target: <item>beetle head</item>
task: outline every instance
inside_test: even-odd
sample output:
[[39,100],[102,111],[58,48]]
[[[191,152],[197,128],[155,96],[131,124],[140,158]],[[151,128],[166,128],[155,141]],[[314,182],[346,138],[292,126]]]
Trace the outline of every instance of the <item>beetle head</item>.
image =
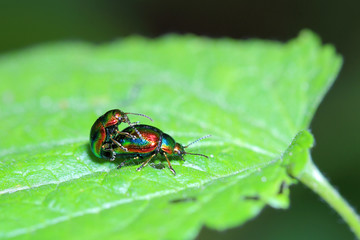
[[122,122],[130,124],[129,117],[128,119],[127,113],[124,112],[118,109],[114,109],[113,111],[112,109],[112,114],[114,117],[118,122],[118,123],[122,123]]
[[186,153],[183,146],[181,144],[177,143],[175,143],[174,152],[177,154],[181,155],[181,156],[185,154],[186,154]]
[[104,127],[116,126],[120,124],[122,122],[127,122],[128,120],[128,119],[125,113],[118,109],[115,109],[108,111],[101,117]]

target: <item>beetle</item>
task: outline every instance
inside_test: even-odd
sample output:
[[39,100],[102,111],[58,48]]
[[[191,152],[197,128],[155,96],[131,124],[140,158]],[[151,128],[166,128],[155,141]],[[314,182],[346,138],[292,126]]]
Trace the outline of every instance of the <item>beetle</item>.
[[[140,124],[130,127],[128,127],[122,130],[123,133],[129,133],[127,134],[119,134],[113,139],[120,144],[110,143],[105,147],[111,148],[115,153],[115,158],[127,158],[127,160],[132,160],[140,158],[146,158],[146,160],[135,170],[139,171],[149,163],[156,155],[160,154],[165,157],[168,163],[169,168],[174,175],[176,175],[175,171],[171,165],[168,156],[176,156],[181,157],[184,161],[183,155],[188,154],[193,155],[197,155],[202,156],[208,158],[208,156],[202,154],[185,152],[185,148],[203,139],[212,136],[208,135],[198,139],[185,146],[177,142],[169,135],[163,132],[159,129],[153,126]],[[138,130],[143,138],[133,138],[128,136],[135,134]],[[117,167],[120,168],[125,165],[126,159]],[[128,151],[126,151],[118,145],[125,147]]]
[[[106,158],[109,154],[111,158],[115,158],[115,153],[110,150],[112,149],[106,149],[105,145],[109,143],[113,143],[118,144],[114,140],[114,136],[121,135],[127,135],[127,136],[135,139],[137,137],[132,134],[120,132],[118,129],[119,124],[124,123],[128,123],[132,129],[135,123],[131,123],[127,115],[130,114],[142,116],[152,120],[151,118],[143,114],[135,113],[126,113],[118,109],[114,109],[108,111],[97,119],[92,126],[90,133],[90,147],[95,156],[102,158]],[[142,135],[136,129],[135,132],[138,137],[142,138]],[[121,145],[117,145],[125,151],[128,150]]]

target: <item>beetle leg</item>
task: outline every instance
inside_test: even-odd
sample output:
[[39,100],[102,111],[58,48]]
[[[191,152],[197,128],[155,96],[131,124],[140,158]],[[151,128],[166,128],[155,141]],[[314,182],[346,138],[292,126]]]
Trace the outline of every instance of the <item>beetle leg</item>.
[[110,161],[114,161],[116,156],[115,152],[111,149],[112,150],[108,150],[111,152],[111,156]]
[[166,153],[165,152],[161,153],[164,155],[168,163],[169,167],[169,168],[174,175],[176,175],[176,173],[174,169],[173,169],[171,164],[168,158]]
[[148,163],[156,154],[155,152],[153,155],[149,157],[146,161],[141,164],[142,165],[135,170],[139,171],[148,164]]
[[124,165],[125,167],[125,164],[126,160],[122,162],[121,161],[120,165],[117,166],[117,169],[119,169],[123,167]]
[[136,139],[136,136],[132,135],[129,133],[125,132],[121,132],[118,130],[116,130],[116,133],[120,135],[124,135],[128,137],[131,137],[132,139]]
[[[128,160],[126,160],[122,162],[121,161],[120,165],[117,166],[117,169],[119,169],[123,167],[124,165],[125,167],[125,162]],[[137,156],[132,159],[135,160],[139,159],[139,156]]]
[[125,164],[125,161],[124,161],[120,163],[121,164],[117,166],[117,170],[118,169],[122,168]]
[[102,147],[101,145],[102,149],[106,151],[110,149],[110,144],[108,143],[103,144]]
[[[131,123],[129,121],[128,125],[132,127],[140,139],[141,138],[143,140],[145,140],[138,130],[133,126],[137,125],[138,122],[135,123],[137,124]],[[125,132],[121,132],[118,130],[116,130],[117,134],[120,134],[132,137],[134,139],[136,139],[136,137],[130,134]]]
[[117,141],[112,138],[110,138],[112,142],[118,146],[125,151],[128,152],[128,149],[124,147]]
[[108,152],[110,152],[111,156],[110,159],[110,161],[114,161],[116,156],[116,154],[112,148],[110,147],[109,143],[107,143],[103,145],[102,146],[103,151]]

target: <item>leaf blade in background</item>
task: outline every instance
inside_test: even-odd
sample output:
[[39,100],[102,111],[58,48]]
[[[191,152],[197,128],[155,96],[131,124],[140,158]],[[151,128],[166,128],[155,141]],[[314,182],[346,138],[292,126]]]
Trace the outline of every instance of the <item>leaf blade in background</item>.
[[[134,239],[154,238],[159,239],[194,238],[203,224],[216,229],[224,229],[235,226],[257,215],[266,204],[282,209],[288,206],[288,185],[293,182],[282,165],[282,156],[297,133],[307,128],[316,108],[333,81],[341,65],[341,59],[331,46],[322,46],[316,36],[309,32],[303,32],[298,38],[285,44],[255,40],[241,42],[228,39],[214,40],[189,36],[169,36],[154,40],[131,38],[99,47],[78,43],[53,44],[3,56],[0,60],[0,77],[6,84],[0,91],[2,99],[0,118],[4,121],[0,133],[0,170],[0,208],[4,211],[0,219],[0,238],[27,238],[46,239],[54,236],[72,239],[88,239],[102,237],[113,239],[128,237]],[[135,172],[136,164],[116,171],[116,164],[100,160],[92,156],[88,146],[88,137],[91,126],[98,116],[113,108],[146,114],[154,118],[154,123],[133,116],[130,120],[154,125],[173,136],[179,142],[185,144],[208,133],[214,136],[191,147],[193,151],[213,156],[209,159],[187,155],[185,163],[174,159],[173,165],[178,174],[174,177],[167,169],[144,168],[141,172]]]

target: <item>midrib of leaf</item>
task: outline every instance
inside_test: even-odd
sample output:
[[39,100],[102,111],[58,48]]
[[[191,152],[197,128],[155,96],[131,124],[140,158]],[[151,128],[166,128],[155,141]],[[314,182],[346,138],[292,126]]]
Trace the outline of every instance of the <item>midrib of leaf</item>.
[[[78,142],[83,142],[83,139],[69,139],[67,140],[63,140],[59,142],[46,142],[35,145],[26,146],[22,149],[18,150],[15,149],[11,150],[4,150],[0,152],[0,156],[7,156],[8,158],[2,161],[2,165],[9,163],[12,159],[19,158],[23,158],[23,154],[27,155],[27,152],[39,152],[48,151],[51,149],[58,149],[59,147],[68,148],[67,145],[71,144],[73,148],[77,146],[82,148],[85,150],[87,147],[88,143],[85,142],[81,144]],[[240,139],[235,139],[232,141],[221,142],[219,139],[217,142],[206,143],[199,143],[197,148],[206,147],[223,147],[224,145],[238,147],[243,148],[268,157],[272,158],[276,156],[276,153],[272,153],[262,149],[254,145],[250,145],[244,142]],[[31,184],[25,187],[3,189],[0,191],[0,195],[3,194],[10,193],[18,191],[31,189],[43,186],[49,184],[60,184],[68,181],[72,181],[80,178],[86,176],[91,176],[91,174],[104,172],[108,173],[109,171],[114,170],[115,166],[114,167],[104,168],[99,169],[99,171],[93,171],[88,167],[89,173],[84,174],[73,177],[71,179],[64,181],[59,180],[57,181],[52,181],[41,184],[30,186]],[[274,162],[272,159],[271,161],[257,165],[247,169],[242,169],[226,175],[218,176],[214,178],[231,176],[235,174],[239,173],[245,170],[249,170],[253,168],[260,168],[264,165],[270,164]],[[40,158],[49,157],[48,152],[43,154],[36,154],[36,158]],[[187,167],[192,167],[188,165],[183,164],[180,166]],[[78,163],[87,167],[86,163]],[[211,171],[206,173],[212,175]],[[200,170],[197,168],[192,168],[195,170]],[[80,158],[74,156],[75,160],[76,159]],[[231,137],[227,135],[222,137]],[[209,180],[213,180],[210,176]],[[56,176],[54,173],[53,175],[55,178]],[[182,135],[180,134],[175,134],[176,135]],[[46,169],[50,171],[52,170]]]
[[[178,187],[174,189],[169,191],[155,192],[151,194],[141,195],[135,198],[125,198],[118,201],[113,202],[109,202],[103,205],[103,207],[91,208],[84,211],[77,212],[73,212],[71,216],[65,215],[54,219],[50,219],[47,224],[43,224],[37,225],[30,227],[34,231],[60,222],[69,220],[72,218],[82,216],[86,214],[91,214],[98,213],[99,211],[123,204],[133,202],[131,201],[147,200],[159,197],[168,195],[187,189],[198,187],[199,185],[203,185],[213,181],[216,181],[222,178],[230,177],[241,173],[249,171],[249,173],[243,176],[244,178],[255,171],[260,171],[258,170],[263,168],[263,167],[275,162],[271,161],[270,162],[256,165],[248,168],[233,172],[227,175],[217,176],[210,176],[206,181],[202,181],[196,184],[191,184],[181,188]],[[50,182],[45,184],[41,184],[37,186],[32,186],[27,188],[15,189],[9,189],[2,192],[2,193],[20,191],[24,190],[28,190],[48,185],[54,185],[58,186],[63,183],[80,179],[84,177],[88,177],[94,174],[101,173],[105,173],[104,180],[110,170],[114,170],[110,168],[109,171],[100,171],[78,176],[67,181]],[[33,150],[41,151],[42,146],[48,150],[50,149],[49,145],[53,148],[58,148],[60,145],[65,147],[69,142],[76,143],[78,140],[69,140],[60,142],[54,142],[53,145],[44,143],[32,146],[25,147],[22,151],[26,154],[27,151],[33,152]],[[241,139],[234,139],[234,141],[230,142],[223,143],[229,145],[233,145],[236,147],[244,147],[249,150],[271,157],[275,156],[277,154],[265,151],[255,146],[248,146],[248,144],[243,144]],[[18,235],[24,233],[30,229],[28,227],[23,229],[18,229],[13,232],[10,232],[6,235],[9,237]],[[205,143],[200,143],[198,147],[200,148],[204,145],[208,146],[210,145],[214,146],[219,145],[218,141],[217,143],[213,144]],[[87,143],[82,144],[78,144],[82,146],[87,145]],[[18,151],[15,155],[22,155]],[[224,145],[221,143],[220,147]],[[195,171],[199,169],[194,168]],[[136,174],[135,170],[133,174]],[[53,191],[56,191],[56,187]],[[188,121],[190,119],[185,119]]]
[[[167,111],[169,115],[175,116],[174,118],[183,120],[181,122],[186,122],[190,125],[198,126],[203,129],[211,129],[213,133],[217,133],[215,139],[217,144],[212,143],[212,146],[216,146],[221,147],[226,145],[229,146],[233,145],[236,147],[244,148],[269,157],[273,157],[280,154],[280,153],[271,152],[271,150],[265,149],[254,144],[252,144],[241,139],[214,125],[210,124],[204,120],[194,118],[189,115],[185,115],[171,109]],[[16,148],[1,151],[0,156],[8,155],[10,157],[13,153],[17,155],[21,153],[33,152],[37,150],[41,147],[45,150],[55,149],[68,143],[76,143],[83,140],[83,138],[78,138],[74,139],[69,139],[52,142],[45,142],[34,145],[24,146],[20,149]],[[204,94],[199,94],[199,92],[193,91],[189,91],[193,94],[193,98],[197,98],[203,101],[208,101],[210,98],[203,98]],[[173,87],[174,89],[183,88],[183,90],[193,88],[186,88],[184,84],[173,84],[170,82],[166,81],[166,85]],[[212,100],[213,106],[224,110],[229,110],[230,106],[225,107],[215,101]],[[41,118],[49,114],[48,109],[43,109],[38,117]],[[165,112],[166,110],[163,106],[159,105],[152,106],[160,112]],[[265,131],[266,126],[261,126],[253,125],[251,126],[257,128],[265,133],[270,131]],[[18,191],[15,189],[8,189],[0,191],[0,192],[3,193]],[[211,92],[210,96],[216,96],[219,98],[224,98],[215,92]],[[273,139],[280,140],[277,137],[270,133],[269,137]],[[210,146],[209,143],[199,143],[198,146]],[[250,120],[247,122],[249,127],[253,121]],[[181,135],[173,131],[173,136]],[[50,183],[61,183],[61,181],[54,181]],[[31,189],[31,187],[26,188],[22,187],[18,189]],[[75,112],[79,108],[74,108]],[[38,186],[43,186],[43,184],[39,184]],[[226,141],[222,139],[230,139]],[[30,110],[29,106],[28,113]],[[191,139],[190,135],[188,138]],[[231,115],[228,115],[229,118]]]

